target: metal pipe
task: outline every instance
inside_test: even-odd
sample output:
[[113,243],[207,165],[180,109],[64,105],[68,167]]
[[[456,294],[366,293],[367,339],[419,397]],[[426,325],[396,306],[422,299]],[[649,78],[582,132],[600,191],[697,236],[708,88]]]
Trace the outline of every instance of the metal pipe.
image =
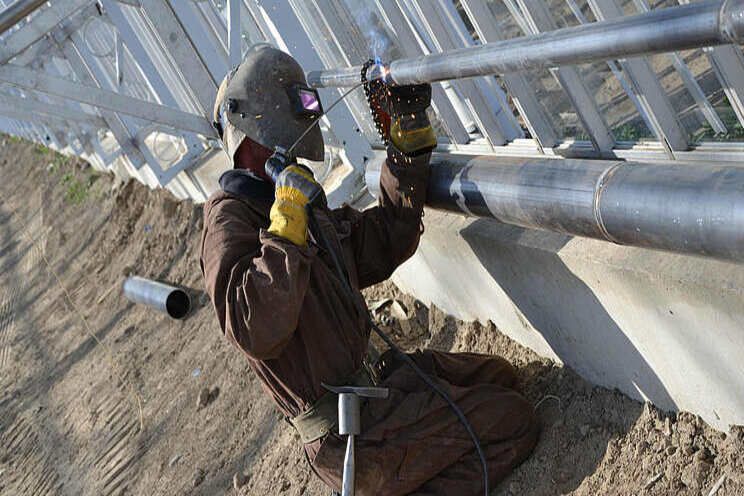
[[136,303],[142,303],[167,314],[174,319],[180,319],[185,317],[191,309],[191,300],[187,293],[182,289],[159,282],[136,276],[131,276],[126,279],[123,286],[123,292],[128,299]]
[[[396,84],[410,84],[567,66],[633,57],[643,55],[735,43],[744,44],[744,3],[740,0],[710,0],[657,10],[603,22],[597,22],[519,38],[475,46],[413,58],[394,61],[385,68],[374,66],[370,78],[378,75],[380,70],[389,69],[387,80]],[[361,66],[348,68],[309,72],[307,76],[309,84],[316,87],[350,87],[360,81]]]
[[7,8],[0,12],[0,34],[2,34],[46,3],[47,0],[17,0]]
[[[427,204],[433,208],[480,217],[494,218],[506,224],[605,240],[620,244],[700,255],[744,263],[744,167],[703,164],[688,165],[545,158],[512,158],[435,154],[432,158]],[[379,191],[379,178],[383,157],[370,162],[366,175],[367,186],[374,195]]]

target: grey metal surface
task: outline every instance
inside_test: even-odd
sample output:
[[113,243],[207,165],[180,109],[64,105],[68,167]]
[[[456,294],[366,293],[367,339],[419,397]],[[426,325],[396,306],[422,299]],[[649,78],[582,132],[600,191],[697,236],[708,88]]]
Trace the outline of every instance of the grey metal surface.
[[191,306],[190,296],[182,289],[159,282],[136,276],[131,276],[126,279],[123,285],[123,291],[126,297],[135,303],[139,303],[147,305],[176,319],[184,318],[190,310]]
[[64,2],[55,3],[50,7],[40,12],[32,22],[27,24],[10,34],[0,42],[0,64],[4,63],[22,52],[45,35],[50,30],[71,16],[77,11],[91,2],[87,0],[68,0]]
[[45,4],[47,0],[16,0],[16,1],[0,13],[0,35],[9,29]]
[[361,434],[360,409],[359,397],[354,393],[342,393],[338,395],[339,434],[352,436]]
[[[541,108],[534,90],[530,85],[524,74],[506,74],[504,78],[504,83],[526,125],[533,137],[541,148],[551,148],[557,144],[559,139],[549,120]],[[483,42],[495,42],[504,40],[503,32],[484,0],[462,0],[461,4],[480,39]]]
[[[524,138],[524,134],[510,108],[505,94],[498,85],[488,86],[489,80],[484,78],[459,81],[458,87],[462,94],[464,102],[478,123],[478,129],[493,145],[498,146],[515,139]],[[474,44],[450,0],[411,0],[410,4],[417,12],[433,43],[437,53],[473,46]]]
[[[598,151],[609,151],[615,146],[615,141],[612,135],[611,131],[579,71],[578,67],[561,67],[551,72],[561,86],[568,100],[576,111],[577,115],[585,130],[589,135],[593,145]],[[540,32],[547,32],[556,30],[557,26],[548,8],[542,0],[518,0],[524,11],[524,29],[526,34],[536,34]]]
[[[674,158],[674,152],[688,150],[689,145],[686,134],[671,103],[648,58],[644,57],[629,57],[619,62],[638,95],[638,100],[644,108],[645,112],[662,144],[666,148],[670,158]],[[624,12],[616,0],[588,0],[589,5],[597,19],[601,21],[623,18]],[[715,19],[720,22],[720,17],[726,7],[726,1]],[[723,33],[723,25],[719,24],[718,29]]]
[[[672,7],[603,22],[594,23],[501,42],[466,48],[421,57],[393,61],[390,65],[389,79],[398,84],[410,84],[515,72],[531,69],[545,69],[567,65],[577,65],[649,54],[744,42],[744,3],[719,0],[710,0],[686,5]],[[349,68],[309,72],[308,83],[317,87],[340,87],[356,85],[361,66]]]
[[[412,57],[428,53],[423,43],[419,43],[419,39],[413,30],[396,0],[377,0],[378,9],[385,14],[385,18],[397,38],[397,43],[405,57]],[[436,110],[437,114],[443,121],[453,141],[462,144],[467,143],[470,139],[465,125],[457,110],[456,103],[449,98],[442,84],[433,84],[432,89],[432,105]]]
[[[430,207],[480,217],[490,217],[511,225],[601,239],[621,244],[694,254],[740,262],[744,259],[744,168],[714,164],[677,165],[594,160],[507,158],[437,154],[433,157],[427,203]],[[376,159],[368,168],[366,182],[372,193],[377,194],[382,159]]]
[[355,488],[355,435],[349,435],[347,441],[347,445],[345,453],[344,461],[342,485],[342,496],[354,496]]
[[9,64],[0,67],[0,80],[21,87],[30,89],[130,115],[200,134],[209,137],[217,137],[216,133],[210,122],[204,117],[177,109],[163,106],[152,102],[147,102],[118,93],[84,85],[65,79],[52,76],[46,73]]

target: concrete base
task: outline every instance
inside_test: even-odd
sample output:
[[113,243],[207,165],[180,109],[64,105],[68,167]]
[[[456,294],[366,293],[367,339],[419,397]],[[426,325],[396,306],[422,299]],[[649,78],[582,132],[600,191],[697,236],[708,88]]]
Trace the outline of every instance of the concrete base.
[[590,382],[619,389],[637,400],[649,401],[666,410],[686,410],[698,414],[713,427],[727,431],[729,425],[744,423],[744,266],[707,259],[614,245],[605,242],[522,229],[487,220],[478,220],[426,210],[426,230],[417,254],[395,272],[394,281],[400,288],[464,320],[492,321],[502,332],[539,353],[569,365]]

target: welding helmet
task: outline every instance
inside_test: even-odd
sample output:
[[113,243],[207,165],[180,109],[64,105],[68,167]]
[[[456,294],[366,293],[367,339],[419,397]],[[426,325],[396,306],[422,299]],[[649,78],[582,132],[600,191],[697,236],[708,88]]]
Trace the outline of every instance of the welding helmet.
[[[296,60],[289,55],[265,43],[260,43],[249,48],[240,64],[231,70],[220,86],[214,107],[214,124],[222,139],[230,159],[234,161],[235,152],[246,137],[271,150],[278,146],[288,150],[307,128],[320,118],[323,112],[317,90],[307,85],[304,71]],[[322,161],[324,157],[324,145],[321,131],[316,124],[292,150],[292,156],[304,158],[313,161]]]

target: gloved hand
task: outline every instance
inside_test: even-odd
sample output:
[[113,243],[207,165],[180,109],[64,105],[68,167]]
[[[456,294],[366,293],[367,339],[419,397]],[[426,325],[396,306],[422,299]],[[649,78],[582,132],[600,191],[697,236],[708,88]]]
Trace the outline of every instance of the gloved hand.
[[308,168],[298,164],[294,164],[289,166],[278,175],[275,186],[275,200],[270,212],[271,223],[268,231],[282,237],[299,246],[307,246],[308,218],[306,208],[309,202],[325,204],[325,195],[321,186],[316,182],[312,173]]
[[398,150],[407,155],[414,156],[428,151],[436,147],[437,141],[426,112],[431,102],[431,86],[427,84],[400,86],[391,86],[377,79],[371,82],[371,101],[378,112],[387,115],[379,115],[381,127]]

